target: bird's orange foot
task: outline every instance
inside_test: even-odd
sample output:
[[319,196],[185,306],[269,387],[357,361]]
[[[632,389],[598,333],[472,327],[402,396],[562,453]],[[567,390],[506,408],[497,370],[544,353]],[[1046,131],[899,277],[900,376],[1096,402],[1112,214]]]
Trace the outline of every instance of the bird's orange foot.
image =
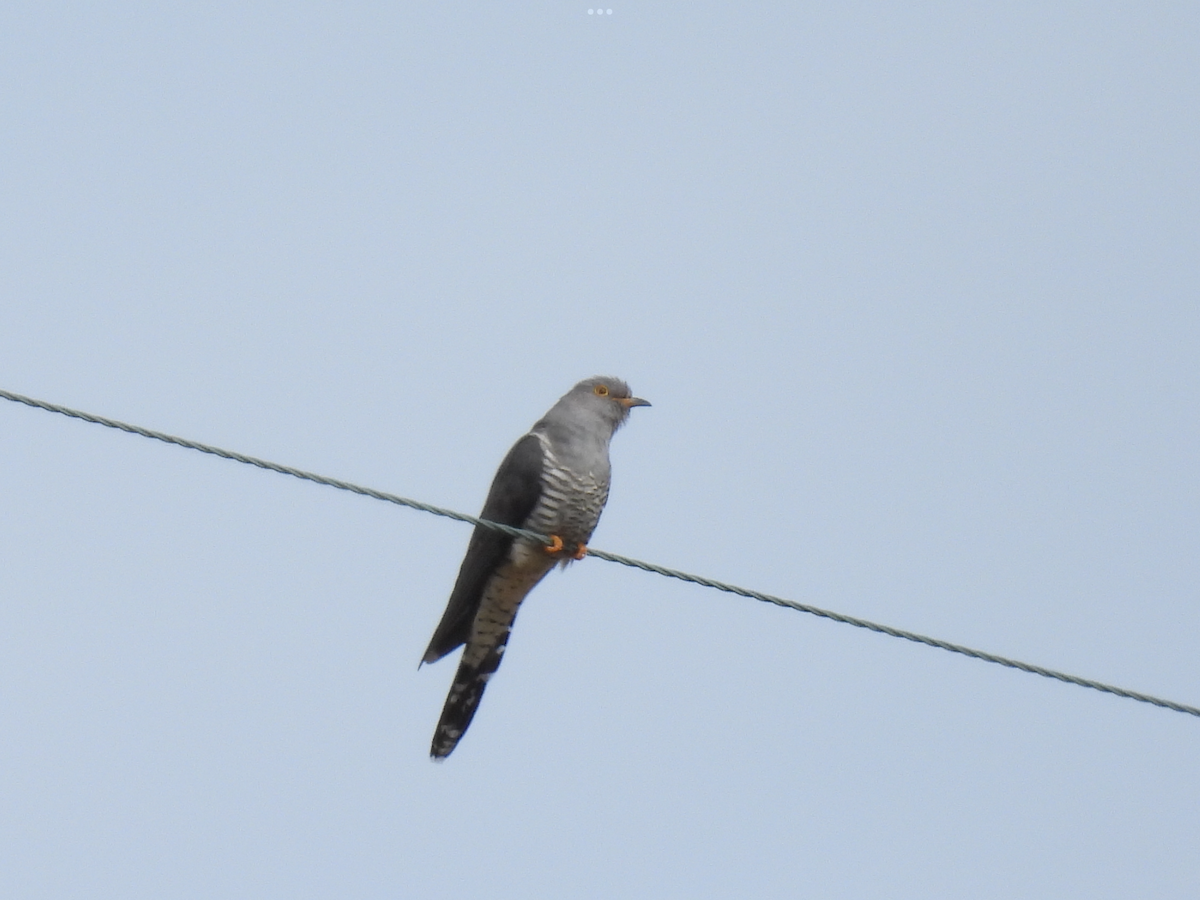
[[583,543],[579,543],[575,551],[572,555],[574,560],[581,560],[587,555],[588,551],[587,545]]
[[544,547],[545,552],[551,555],[559,553],[563,548],[564,544],[560,536],[554,535],[550,535],[550,544]]

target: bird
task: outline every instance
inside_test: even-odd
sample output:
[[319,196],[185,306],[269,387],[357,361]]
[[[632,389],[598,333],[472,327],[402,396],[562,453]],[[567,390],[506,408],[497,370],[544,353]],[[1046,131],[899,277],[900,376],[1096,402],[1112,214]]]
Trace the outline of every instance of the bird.
[[444,613],[420,662],[434,663],[463,645],[464,649],[433,737],[430,753],[433,760],[443,761],[456,747],[473,719],[487,684],[500,665],[520,603],[552,568],[583,558],[606,503],[610,484],[609,442],[634,408],[652,404],[633,396],[627,384],[618,378],[598,376],[578,382],[512,447],[499,466],[479,518],[548,536],[549,545],[525,537],[514,537],[482,525],[475,527]]

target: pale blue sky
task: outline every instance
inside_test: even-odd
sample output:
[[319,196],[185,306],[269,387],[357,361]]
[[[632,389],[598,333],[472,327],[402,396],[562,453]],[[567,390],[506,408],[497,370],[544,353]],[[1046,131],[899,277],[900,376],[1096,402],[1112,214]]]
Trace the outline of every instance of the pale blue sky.
[[[1200,369],[1200,12],[1194,4],[813,5],[631,4],[589,17],[586,4],[205,4],[7,4],[0,13],[0,387],[475,513],[504,451],[578,378],[611,372],[651,401],[614,440],[614,487],[594,545],[1189,703],[1200,704]],[[0,422],[0,895],[30,897],[1110,898],[1193,897],[1200,882],[1200,721],[591,560],[554,574],[530,598],[471,732],[443,766],[426,755],[454,663],[415,668],[454,581],[467,527],[4,403]]]

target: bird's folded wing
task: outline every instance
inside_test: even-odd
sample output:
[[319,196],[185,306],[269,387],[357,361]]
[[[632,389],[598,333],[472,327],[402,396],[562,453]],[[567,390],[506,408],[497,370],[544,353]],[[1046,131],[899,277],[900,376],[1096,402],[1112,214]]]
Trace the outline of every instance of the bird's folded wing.
[[[483,526],[476,526],[444,614],[422,659],[426,663],[436,661],[466,642],[488,580],[505,559],[515,538]],[[543,485],[543,452],[540,439],[531,433],[519,440],[508,453],[497,471],[480,518],[522,528],[541,496]]]

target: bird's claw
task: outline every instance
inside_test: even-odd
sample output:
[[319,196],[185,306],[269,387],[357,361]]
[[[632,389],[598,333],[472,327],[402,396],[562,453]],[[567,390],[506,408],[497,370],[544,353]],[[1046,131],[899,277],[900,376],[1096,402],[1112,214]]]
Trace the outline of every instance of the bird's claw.
[[[563,551],[564,547],[564,543],[561,537],[557,535],[549,535],[549,544],[542,549],[549,555],[556,555]],[[570,555],[575,560],[581,560],[587,555],[588,551],[586,544],[582,543],[578,543]]]

